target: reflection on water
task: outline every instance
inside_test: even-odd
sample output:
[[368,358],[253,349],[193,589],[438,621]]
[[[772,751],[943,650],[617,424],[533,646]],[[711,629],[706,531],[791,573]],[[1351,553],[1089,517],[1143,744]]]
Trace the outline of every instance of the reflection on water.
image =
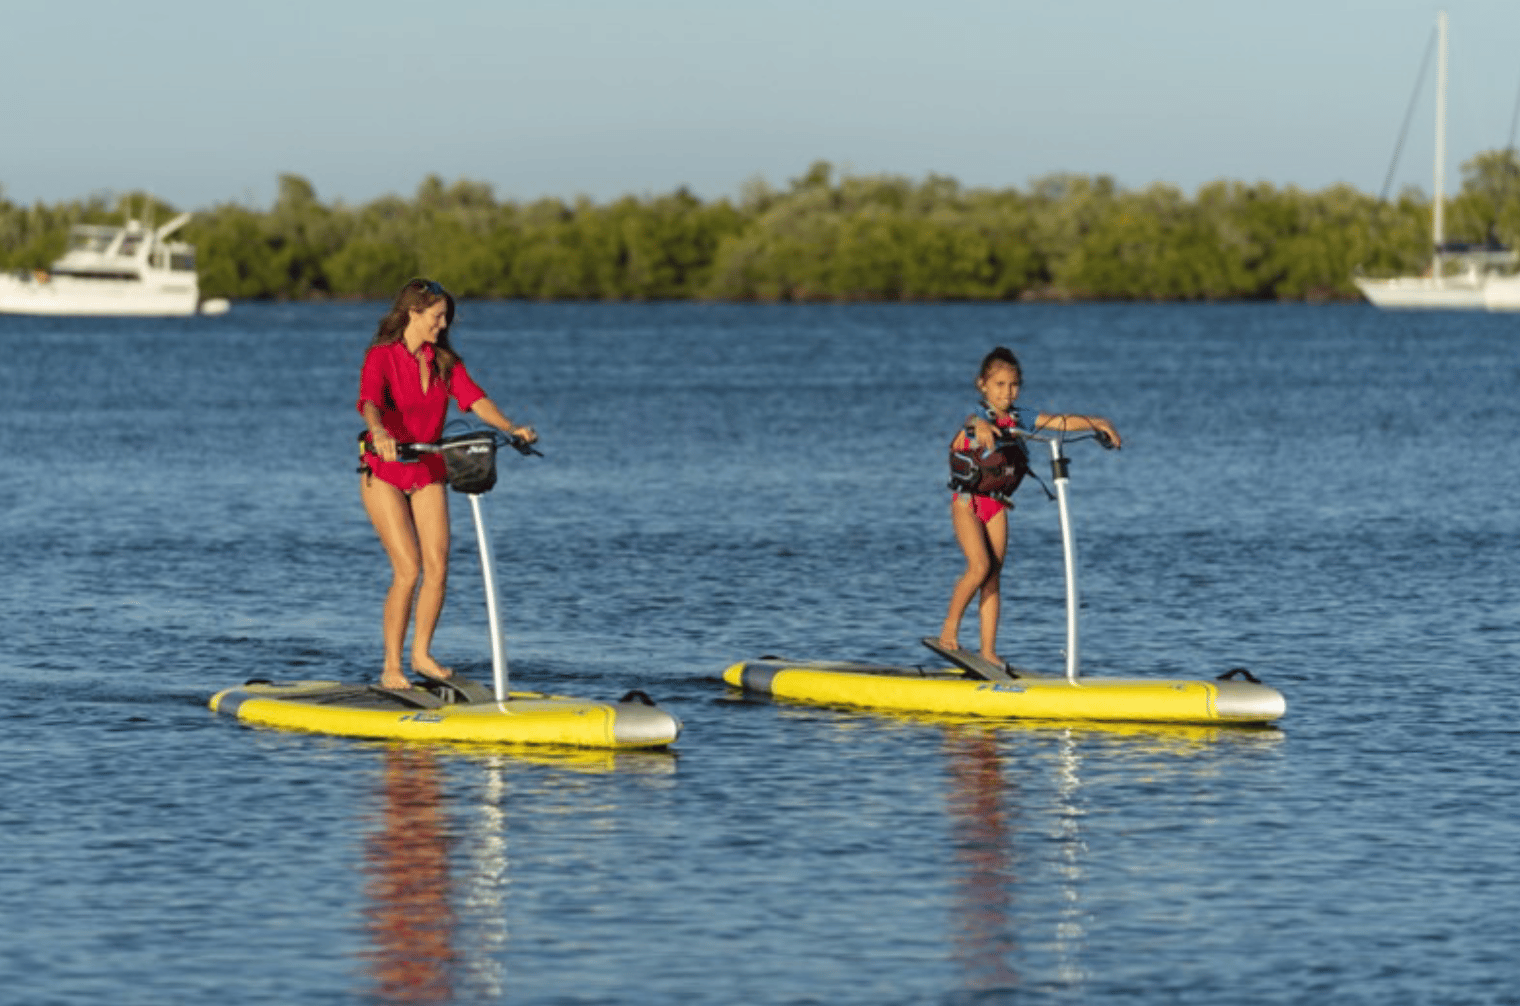
[[[675,772],[676,758],[671,752],[622,752],[545,749],[504,753],[476,745],[427,746],[396,744],[383,748],[375,826],[365,843],[365,927],[372,945],[361,955],[370,998],[381,1003],[483,1003],[499,1001],[506,992],[507,898],[510,884],[508,846],[508,779],[513,771],[549,769],[585,774],[666,775]],[[564,778],[538,774],[524,778],[519,797]],[[445,766],[478,769],[476,777],[463,787],[460,778],[445,779]]]
[[509,938],[505,911],[508,882],[508,863],[505,774],[502,756],[493,756],[482,763],[482,786],[463,828],[466,834],[468,870],[457,881],[459,888],[459,915],[469,928],[469,939],[455,942],[466,949],[459,971],[468,992],[459,1002],[496,1002],[504,991],[504,953]]
[[948,810],[958,872],[955,878],[954,956],[963,973],[965,991],[973,995],[1015,987],[1019,977],[1012,964],[1019,942],[1016,934],[1014,896],[1017,883],[1015,841],[1018,796],[1016,784],[1003,778],[995,732],[968,727],[946,729],[945,748],[949,765]]
[[1086,933],[1085,912],[1082,902],[1082,883],[1085,875],[1083,860],[1084,845],[1080,827],[1081,813],[1076,801],[1081,784],[1078,745],[1071,729],[1061,733],[1057,748],[1054,819],[1058,829],[1056,837],[1058,856],[1056,867],[1057,882],[1062,896],[1056,915],[1055,970],[1058,982],[1065,988],[1080,988],[1086,976],[1082,963]]
[[366,926],[374,947],[365,955],[376,1001],[388,1003],[436,1003],[453,1001],[455,993],[455,916],[449,900],[451,840],[442,798],[443,792],[435,753],[424,748],[396,746],[386,751],[381,779],[381,807],[378,826],[365,843]]
[[[1015,990],[1021,984],[1020,962],[1044,958],[1032,972],[1049,976],[1065,995],[1079,1002],[1089,974],[1084,962],[1088,927],[1083,888],[1088,878],[1081,800],[1083,752],[1091,746],[1121,744],[1136,776],[1148,776],[1172,761],[1229,746],[1255,747],[1279,743],[1284,735],[1278,730],[1132,724],[972,723],[959,720],[942,724],[948,769],[946,805],[954,851],[952,955],[960,973],[963,993],[970,1002]],[[1030,740],[1046,756],[1021,764],[1022,775],[1005,772],[1003,744]],[[1037,929],[1054,927],[1050,938]],[[1020,904],[1026,891],[1033,904]]]

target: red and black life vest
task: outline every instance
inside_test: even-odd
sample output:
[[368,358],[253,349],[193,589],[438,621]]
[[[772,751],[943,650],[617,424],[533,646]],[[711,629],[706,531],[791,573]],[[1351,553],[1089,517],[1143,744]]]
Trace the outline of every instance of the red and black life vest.
[[[1009,426],[999,425],[991,411],[983,405],[981,409],[998,434],[992,450],[986,452],[976,445],[973,429],[968,426],[965,435],[966,447],[959,446],[963,438],[959,435],[952,441],[949,454],[950,477],[948,486],[951,490],[989,497],[1011,507],[1013,494],[1030,471],[1029,455],[1023,439],[1013,434]],[[1011,415],[1016,426],[1019,418],[1015,409]]]

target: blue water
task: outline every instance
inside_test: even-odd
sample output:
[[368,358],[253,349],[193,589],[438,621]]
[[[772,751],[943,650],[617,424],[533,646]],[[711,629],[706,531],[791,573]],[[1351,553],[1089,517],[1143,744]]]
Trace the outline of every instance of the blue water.
[[[307,1003],[1520,1003],[1517,761],[1520,741],[1520,319],[1471,314],[1399,315],[1346,306],[919,306],[524,305],[465,303],[454,336],[472,371],[509,413],[540,428],[545,458],[503,458],[501,485],[487,498],[515,685],[601,698],[642,687],[687,724],[676,752],[618,756],[400,747],[246,728],[205,710],[210,693],[250,677],[372,679],[379,671],[378,611],[389,570],[358,503],[352,454],[357,367],[382,305],[238,305],[224,318],[145,322],[0,318],[0,426],[7,449],[1,486],[0,817],[9,867],[0,873],[0,999],[19,1004]],[[1119,454],[1073,447],[1072,497],[1083,570],[1085,673],[1208,676],[1243,665],[1286,694],[1290,712],[1275,732],[962,724],[736,700],[718,678],[727,663],[764,654],[920,663],[961,563],[945,515],[944,445],[965,409],[977,360],[1000,341],[1021,353],[1027,403],[1112,416],[1127,440]],[[1059,671],[1063,630],[1056,509],[1028,488],[1014,517],[1002,650],[1024,664]],[[488,677],[486,630],[468,508],[455,500],[452,594],[436,649],[445,662]]]

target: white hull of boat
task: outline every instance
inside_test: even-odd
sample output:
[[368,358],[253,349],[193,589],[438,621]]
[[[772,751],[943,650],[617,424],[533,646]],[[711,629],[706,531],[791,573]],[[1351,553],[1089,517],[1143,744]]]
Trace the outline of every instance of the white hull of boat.
[[1484,306],[1490,311],[1499,312],[1520,311],[1520,275],[1491,278],[1483,290]]
[[52,316],[188,316],[196,314],[199,308],[198,286],[193,275],[180,272],[158,284],[152,280],[100,279],[55,275],[45,280],[0,275],[0,313]]
[[1388,279],[1355,279],[1355,283],[1370,303],[1379,308],[1394,309],[1481,310],[1485,308],[1486,289],[1493,283],[1492,279],[1483,276],[1477,279],[1453,277],[1438,280],[1432,277],[1399,277]]
[[0,275],[0,313],[48,316],[89,316],[168,317],[226,313],[230,304],[218,297],[201,304],[192,245],[168,238],[192,218],[188,212],[155,229],[131,218],[122,226],[83,224],[71,227],[67,252],[48,269]]

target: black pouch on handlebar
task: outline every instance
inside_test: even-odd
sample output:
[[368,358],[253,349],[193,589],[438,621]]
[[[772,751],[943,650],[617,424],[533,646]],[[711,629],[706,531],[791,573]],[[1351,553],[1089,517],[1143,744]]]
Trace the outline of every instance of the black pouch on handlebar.
[[494,432],[477,431],[440,438],[439,445],[446,467],[448,482],[455,491],[468,494],[480,494],[490,491],[496,483],[496,462],[497,438]]
[[973,443],[964,448],[951,447],[949,456],[950,476],[948,486],[952,491],[987,496],[1007,505],[1012,505],[1012,496],[1030,471],[1028,451],[1022,439],[1000,438],[992,452],[984,452]]

